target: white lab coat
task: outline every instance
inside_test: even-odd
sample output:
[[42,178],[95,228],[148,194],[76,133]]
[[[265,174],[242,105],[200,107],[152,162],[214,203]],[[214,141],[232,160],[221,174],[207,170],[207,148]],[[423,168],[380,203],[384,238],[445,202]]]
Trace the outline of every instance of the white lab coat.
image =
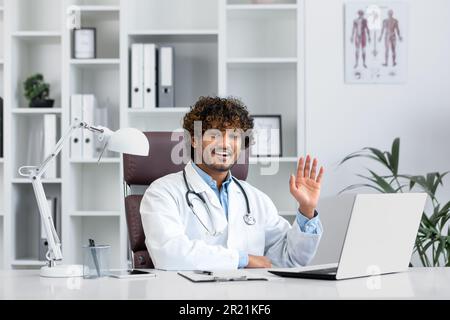
[[[146,245],[156,269],[179,270],[238,269],[240,251],[259,256],[267,256],[274,266],[285,267],[302,266],[308,264],[316,252],[321,236],[317,234],[309,234],[301,231],[296,221],[291,225],[279,215],[275,206],[269,197],[245,181],[240,181],[248,197],[251,211],[256,220],[256,225],[247,225],[242,218],[246,213],[245,197],[239,187],[234,181],[229,184],[228,191],[229,202],[228,213],[228,221],[217,195],[195,170],[190,162],[186,166],[187,180],[193,190],[203,195],[209,206],[217,230],[222,234],[218,236],[209,235],[188,206],[185,197],[186,189],[182,171],[165,176],[153,182],[144,193],[140,208],[142,222],[146,238]],[[202,221],[213,232],[213,225],[203,204],[196,196],[190,196],[195,211]]]

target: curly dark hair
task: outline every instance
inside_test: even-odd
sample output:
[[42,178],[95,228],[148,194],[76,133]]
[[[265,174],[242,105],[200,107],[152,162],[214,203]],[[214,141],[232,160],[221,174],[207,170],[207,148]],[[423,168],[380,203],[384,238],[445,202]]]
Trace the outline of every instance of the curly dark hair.
[[[221,131],[228,129],[240,129],[244,132],[253,129],[253,118],[250,116],[246,106],[241,100],[233,97],[222,98],[215,96],[201,96],[193,107],[191,106],[190,111],[183,117],[183,128],[190,133],[191,137],[194,137],[194,123],[197,121],[201,121],[202,125],[202,134],[209,129],[217,129]],[[249,147],[251,141],[250,136],[246,136],[243,144],[245,148]]]

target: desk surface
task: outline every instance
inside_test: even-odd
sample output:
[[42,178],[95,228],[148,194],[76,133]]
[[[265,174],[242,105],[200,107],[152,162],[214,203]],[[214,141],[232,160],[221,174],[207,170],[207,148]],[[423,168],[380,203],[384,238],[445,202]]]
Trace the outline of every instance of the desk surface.
[[[0,299],[122,299],[195,300],[199,299],[206,300],[217,299],[224,300],[231,299],[235,300],[244,299],[254,300],[327,299],[450,299],[450,268],[412,268],[408,272],[392,274],[369,278],[364,278],[336,281],[278,278],[271,281],[213,283],[192,283],[173,272],[154,270],[158,277],[142,279],[126,279],[104,278],[93,280],[85,280],[81,278],[61,279],[40,278],[38,270],[8,270],[0,271]],[[266,270],[254,270],[255,273],[264,274]]]

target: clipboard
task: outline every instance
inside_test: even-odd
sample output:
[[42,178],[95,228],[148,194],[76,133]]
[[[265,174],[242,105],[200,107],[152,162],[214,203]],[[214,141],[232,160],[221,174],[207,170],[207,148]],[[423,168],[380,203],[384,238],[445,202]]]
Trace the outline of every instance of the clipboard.
[[178,272],[177,274],[186,279],[192,282],[197,283],[220,282],[224,282],[247,281],[268,281],[269,279],[265,277],[249,275],[250,274],[237,274],[222,272],[211,272],[208,274],[204,274],[193,272]]

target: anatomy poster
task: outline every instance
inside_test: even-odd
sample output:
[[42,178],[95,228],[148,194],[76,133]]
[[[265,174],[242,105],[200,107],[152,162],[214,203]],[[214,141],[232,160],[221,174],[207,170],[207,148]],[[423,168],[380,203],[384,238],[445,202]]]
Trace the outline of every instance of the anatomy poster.
[[407,3],[394,1],[390,2],[375,2],[346,2],[345,7],[345,78],[347,83],[401,83],[406,81],[407,64],[408,20]]

